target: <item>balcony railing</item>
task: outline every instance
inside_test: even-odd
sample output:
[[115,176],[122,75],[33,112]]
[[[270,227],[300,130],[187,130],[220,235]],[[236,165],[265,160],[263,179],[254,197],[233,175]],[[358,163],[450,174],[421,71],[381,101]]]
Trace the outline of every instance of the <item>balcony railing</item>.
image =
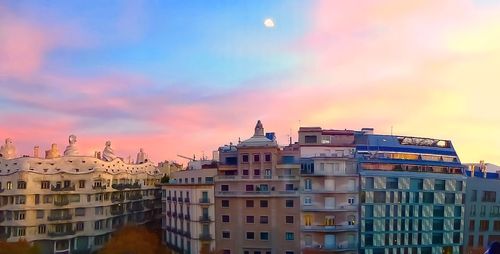
[[208,198],[200,198],[199,201],[200,204],[209,204],[210,203],[210,199]]
[[138,183],[132,183],[134,184],[126,183],[123,183],[119,184],[112,184],[112,188],[117,190],[132,189],[137,189],[141,188],[141,185]]
[[67,187],[59,186],[51,186],[51,191],[75,191],[75,187],[74,185],[72,186],[65,186]]
[[178,197],[177,200],[180,204],[181,203],[183,202],[183,198],[182,197]]
[[113,203],[116,202],[123,202],[124,200],[124,196],[113,196],[112,195],[111,200]]
[[124,209],[122,208],[120,209],[111,209],[110,211],[111,215],[115,216],[120,215],[122,215],[124,213]]
[[357,231],[359,226],[355,225],[313,225],[311,226],[303,226],[302,229],[305,232],[334,232],[353,231]]
[[48,236],[53,237],[59,237],[73,235],[76,233],[75,230],[70,230],[68,231],[58,232],[52,231],[54,232],[48,232]]
[[65,199],[61,200],[55,200],[54,203],[55,206],[64,206],[69,204],[69,200],[68,199]]
[[199,221],[202,222],[210,222],[211,220],[210,216],[206,215],[203,215],[199,217]]
[[190,199],[188,198],[184,198],[184,202],[186,203],[190,203]]
[[211,234],[207,233],[201,233],[199,236],[199,240],[206,241],[212,240],[213,239]]
[[303,211],[356,211],[358,208],[357,204],[352,204],[354,205],[349,205],[330,207],[326,207],[323,205],[303,205],[302,208]]
[[133,205],[127,209],[128,211],[135,212],[144,210],[144,206],[141,204],[135,204]]
[[71,220],[72,218],[72,214],[52,214],[47,217],[47,220],[51,221],[62,220]]
[[143,198],[142,194],[130,194],[127,199],[130,200],[138,200]]
[[311,170],[313,169],[303,169],[299,172],[303,175],[320,176],[352,176],[357,175],[357,170],[354,168],[346,168],[345,170],[341,171],[329,171],[331,172],[325,171],[321,171],[317,169]]
[[92,189],[95,190],[106,190],[106,185],[103,185],[99,186],[92,186]]

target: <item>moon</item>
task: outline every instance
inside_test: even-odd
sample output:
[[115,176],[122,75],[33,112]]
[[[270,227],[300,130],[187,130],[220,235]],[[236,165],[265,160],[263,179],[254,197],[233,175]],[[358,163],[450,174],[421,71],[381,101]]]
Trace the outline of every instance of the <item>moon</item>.
[[273,28],[275,25],[274,21],[270,18],[268,18],[264,20],[264,26],[267,28]]

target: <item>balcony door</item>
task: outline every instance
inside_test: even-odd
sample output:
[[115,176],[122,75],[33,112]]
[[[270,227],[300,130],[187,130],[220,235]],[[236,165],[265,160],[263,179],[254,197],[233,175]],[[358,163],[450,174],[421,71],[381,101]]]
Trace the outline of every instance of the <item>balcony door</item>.
[[334,249],[336,246],[336,236],[334,235],[326,234],[324,237],[324,248],[327,249]]

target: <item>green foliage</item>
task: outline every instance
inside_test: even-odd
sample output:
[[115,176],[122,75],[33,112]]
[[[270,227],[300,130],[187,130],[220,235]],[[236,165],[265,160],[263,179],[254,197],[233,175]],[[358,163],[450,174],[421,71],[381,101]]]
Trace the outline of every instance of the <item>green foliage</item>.
[[161,183],[168,183],[170,178],[165,174],[161,179]]
[[0,254],[40,254],[40,250],[37,246],[33,246],[28,242],[25,240],[20,240],[17,242],[12,242],[0,241]]
[[161,244],[160,237],[156,234],[142,226],[126,226],[113,234],[109,241],[99,253],[100,254],[171,254],[171,251]]

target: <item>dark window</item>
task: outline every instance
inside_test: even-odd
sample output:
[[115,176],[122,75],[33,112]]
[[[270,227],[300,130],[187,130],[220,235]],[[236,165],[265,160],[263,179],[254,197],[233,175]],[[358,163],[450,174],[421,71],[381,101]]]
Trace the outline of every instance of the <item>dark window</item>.
[[485,191],[484,190],[483,195],[482,201],[485,202],[494,202],[492,203],[496,202],[496,192],[494,191]]
[[369,219],[371,220],[365,220],[365,231],[369,231],[367,232],[373,231],[373,220]]
[[243,175],[249,175],[249,170],[245,169],[244,171],[243,169]]
[[411,179],[410,182],[410,189],[413,190],[422,190],[423,188],[423,179]]
[[445,204],[454,204],[455,202],[455,194],[453,193],[445,193]]
[[305,143],[317,143],[317,136],[307,135],[305,137]]
[[398,189],[398,178],[391,177],[387,177],[386,180],[386,188],[389,189]]
[[433,211],[433,216],[436,217],[444,217],[444,206],[434,206]]
[[289,208],[294,207],[294,201],[292,200],[286,200],[286,207]]
[[260,200],[260,207],[264,207],[262,208],[268,207],[268,200]]
[[371,234],[366,234],[365,237],[365,246],[369,247],[373,246],[373,235]]
[[260,169],[255,169],[254,171],[254,175],[259,176],[260,174]]
[[268,216],[260,216],[260,224],[268,224]]
[[386,193],[383,191],[375,191],[374,194],[374,203],[386,203]]
[[460,240],[460,233],[458,232],[454,232],[453,235],[453,243],[457,244],[461,243]]
[[294,189],[294,185],[292,184],[286,184],[285,186],[285,190],[288,191],[293,191]]
[[229,200],[221,200],[221,207],[224,208],[228,208],[229,206]]
[[443,219],[434,219],[433,222],[433,230],[436,231],[442,231],[444,226],[443,223]]
[[260,232],[260,239],[263,240],[269,240],[269,233],[267,232]]
[[460,230],[461,228],[461,220],[459,219],[455,219],[454,222],[453,229],[456,230]]
[[229,191],[229,185],[221,185],[221,191]]
[[270,162],[271,160],[271,154],[265,154],[265,160],[266,162]]
[[246,191],[254,191],[254,185],[253,184],[251,185],[246,185]]
[[246,232],[246,239],[251,240],[255,239],[255,235],[254,232]]
[[434,190],[445,190],[445,180],[440,180],[436,179],[435,182],[434,186]]
[[292,216],[286,216],[285,218],[285,222],[288,223],[289,223],[293,224],[294,222],[294,217]]
[[431,204],[434,203],[434,193],[430,192],[424,192],[423,195],[423,203]]
[[433,233],[432,236],[432,243],[435,244],[442,244],[443,242],[443,233]]
[[244,163],[248,163],[249,160],[249,156],[247,154],[243,154],[245,155],[242,155],[242,162]]
[[496,232],[500,232],[500,220],[496,220],[498,221],[494,221],[493,231],[494,230]]
[[246,223],[254,223],[254,216],[246,216]]
[[223,250],[223,254],[231,254],[231,250],[225,249]]
[[463,189],[463,185],[462,181],[457,181],[456,184],[456,190],[458,191],[462,191]]
[[475,221],[473,220],[472,219],[469,223],[469,229],[470,231],[474,231],[475,229]]
[[227,239],[231,238],[230,237],[230,232],[228,231],[223,231],[222,234],[222,238]]
[[230,218],[229,215],[222,215],[222,222],[230,222]]
[[454,211],[454,216],[457,217],[461,217],[462,215],[462,211],[460,206],[455,206]]
[[254,207],[254,200],[246,200],[246,207]]
[[286,232],[285,235],[285,239],[288,240],[294,240],[294,233],[292,232]]
[[253,157],[253,161],[255,162],[259,162],[260,160],[260,155],[258,154],[254,154]]
[[488,231],[488,229],[489,225],[488,220],[481,220],[480,223],[479,231]]
[[372,217],[373,217],[373,206],[371,205],[366,205],[365,208],[365,217],[369,218]]
[[17,188],[20,189],[26,189],[26,182],[24,181],[18,181],[17,184]]
[[365,182],[365,189],[373,189],[374,187],[374,178],[372,177],[366,177]]
[[473,202],[477,201],[477,190],[472,190],[471,194],[472,198],[471,196],[471,201],[475,201]]

